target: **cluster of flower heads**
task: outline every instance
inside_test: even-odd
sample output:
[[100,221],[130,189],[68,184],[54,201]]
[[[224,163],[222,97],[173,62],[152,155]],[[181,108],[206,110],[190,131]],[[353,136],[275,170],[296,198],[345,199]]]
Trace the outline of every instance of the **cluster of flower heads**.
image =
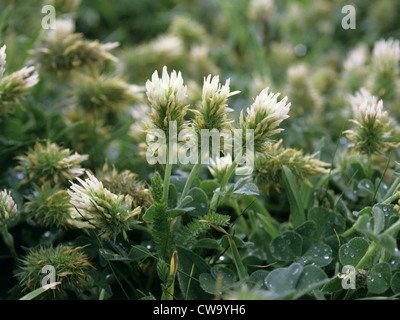
[[[24,208],[30,217],[40,225],[47,227],[60,226],[66,229],[76,228],[87,229],[95,228],[105,238],[115,238],[120,234],[127,238],[127,231],[131,229],[132,225],[138,223],[138,218],[143,208],[147,209],[152,203],[151,195],[145,184],[137,179],[137,175],[127,170],[119,174],[115,169],[111,173],[107,171],[107,166],[104,167],[100,182],[96,177],[81,166],[82,162],[86,160],[89,156],[76,153],[72,154],[70,150],[61,147],[54,143],[47,141],[46,144],[36,143],[34,149],[29,151],[27,155],[18,157],[19,164],[15,169],[25,173],[22,185],[31,184],[34,191],[29,200],[25,204]],[[4,220],[9,218],[16,210],[11,197],[2,193],[1,208],[4,208]],[[84,180],[79,178],[85,171],[88,178]],[[107,187],[103,187],[103,180]]]
[[[254,150],[256,154],[256,169],[254,173],[254,179],[258,185],[269,190],[272,185],[278,190],[281,186],[278,181],[280,177],[279,171],[284,164],[291,168],[298,180],[305,181],[308,175],[327,173],[327,164],[314,158],[315,155],[304,156],[301,151],[281,147],[282,141],[274,144],[273,136],[281,132],[284,129],[279,127],[282,121],[288,118],[291,104],[286,96],[278,101],[279,93],[271,92],[268,87],[260,92],[246,112],[242,111],[239,118],[239,126],[243,134],[243,146],[246,139],[246,130],[254,130]],[[167,132],[169,121],[179,121],[180,124],[184,123],[184,117],[186,113],[185,98],[187,90],[183,83],[182,75],[173,71],[170,78],[164,66],[161,80],[156,71],[153,75],[152,80],[146,83],[147,94],[152,108],[151,119],[154,126]],[[225,129],[232,131],[234,128],[232,124],[234,120],[228,116],[233,110],[228,107],[227,101],[229,97],[239,93],[239,91],[230,91],[230,83],[229,78],[223,86],[219,81],[219,77],[210,75],[204,79],[202,98],[197,108],[191,110],[196,116],[190,121],[185,126],[194,128],[197,133],[201,133],[201,129],[215,129],[221,131]],[[231,153],[213,160],[209,168],[211,173],[216,179],[221,180],[233,162]]]
[[31,66],[26,66],[19,70],[5,76],[4,75],[5,71],[6,57],[6,44],[0,48],[0,115],[8,113],[11,111],[10,106],[12,104],[20,104],[21,99],[27,91],[37,84],[39,80],[35,67]]

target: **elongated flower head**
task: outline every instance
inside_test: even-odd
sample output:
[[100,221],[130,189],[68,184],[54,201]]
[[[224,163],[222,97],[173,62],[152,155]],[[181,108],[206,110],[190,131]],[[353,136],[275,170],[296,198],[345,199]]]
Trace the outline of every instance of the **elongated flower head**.
[[118,195],[111,192],[91,173],[87,172],[88,178],[84,180],[76,178],[81,185],[71,182],[71,186],[68,192],[71,198],[70,203],[74,206],[75,210],[71,214],[71,219],[67,222],[71,225],[78,228],[95,228],[99,230],[102,237],[107,238],[112,236],[114,240],[121,232],[126,240],[127,238],[127,231],[130,230],[132,225],[137,223],[137,220],[132,219],[140,213],[140,207],[132,208],[132,198],[128,195]]
[[[354,142],[354,146],[355,150],[363,154],[371,155],[374,154],[383,154],[396,145],[393,141],[392,133],[393,129],[391,127],[388,112],[383,110],[383,101],[379,100],[375,97],[371,95],[365,90],[362,90],[353,102],[353,107],[354,117],[351,121],[354,125],[354,129],[344,131],[347,138]],[[360,103],[361,99],[362,97],[364,101]]]
[[11,195],[11,192],[6,190],[2,190],[4,191],[0,191],[0,227],[5,224],[12,218],[17,215],[17,205],[16,205],[14,200]]
[[229,108],[227,102],[229,97],[239,93],[239,91],[230,92],[230,79],[227,80],[223,86],[219,81],[219,76],[215,76],[211,78],[210,74],[204,80],[202,94],[202,99],[198,109],[191,109],[191,111],[195,113],[195,118],[193,122],[195,128],[199,131],[202,129],[207,129],[209,130],[216,129],[220,131],[224,129],[233,130],[231,123],[234,121],[228,118],[229,113],[233,112],[233,109]]
[[380,68],[394,68],[397,70],[400,59],[400,44],[399,40],[395,40],[391,38],[387,40],[381,39],[374,44],[372,55],[373,63],[375,67]]
[[0,48],[0,115],[10,112],[9,104],[20,104],[22,98],[26,93],[29,90],[38,83],[39,79],[38,74],[34,66],[26,66],[8,75],[4,76],[5,70],[4,66],[6,63],[6,55],[5,51],[6,47],[5,45]]
[[151,119],[155,127],[160,129],[167,133],[169,128],[169,121],[177,121],[178,130],[182,127],[187,108],[185,105],[187,97],[187,87],[183,83],[183,79],[180,72],[176,73],[174,69],[169,76],[166,65],[163,67],[161,79],[156,71],[153,73],[151,81],[149,79],[146,83],[146,93],[152,108]]
[[[85,247],[74,247],[61,245],[54,247],[41,247],[31,250],[26,256],[21,259],[21,271],[16,275],[20,280],[20,284],[24,291],[32,291],[41,287],[44,276],[42,272],[44,266],[54,268],[55,274],[55,281],[62,283],[56,286],[56,290],[50,290],[46,292],[61,294],[67,286],[73,286],[77,288],[88,287],[90,278],[88,272],[93,267],[87,255],[81,250]],[[47,268],[46,272],[50,272]]]
[[242,129],[250,129],[254,130],[254,147],[255,151],[263,151],[267,147],[270,137],[282,131],[284,129],[278,127],[282,121],[289,117],[288,113],[290,109],[290,104],[287,97],[284,98],[278,102],[278,97],[280,93],[269,92],[269,88],[265,88],[256,98],[253,104],[248,108],[246,118],[244,115],[242,110],[239,121]]
[[30,149],[26,155],[17,157],[19,164],[14,170],[25,172],[26,176],[22,183],[25,183],[32,180],[40,184],[41,185],[47,182],[53,185],[67,183],[68,181],[77,177],[84,173],[84,169],[80,166],[82,162],[88,159],[88,155],[81,155],[77,153],[72,153],[69,148],[64,149],[58,145],[49,141],[44,145],[38,142],[35,145],[33,149]]
[[303,182],[310,183],[307,178],[314,175],[327,173],[328,164],[316,158],[316,154],[308,155],[304,155],[302,151],[290,148],[286,148],[282,146],[282,139],[276,143],[272,144],[266,152],[259,154],[255,161],[255,166],[252,175],[254,183],[261,189],[269,192],[272,187],[279,192],[283,187],[282,177],[282,170],[283,166],[287,166],[292,172],[298,182]]

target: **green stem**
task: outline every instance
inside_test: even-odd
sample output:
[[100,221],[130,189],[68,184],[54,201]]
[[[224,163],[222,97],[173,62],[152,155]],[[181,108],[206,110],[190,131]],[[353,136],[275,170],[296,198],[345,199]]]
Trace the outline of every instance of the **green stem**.
[[170,148],[171,147],[167,146],[167,160],[165,172],[163,188],[163,197],[167,207],[168,205],[169,186],[169,183],[172,169],[172,165],[170,162],[170,158],[169,151],[170,153]]
[[13,236],[9,233],[7,228],[6,225],[4,225],[1,231],[3,239],[8,248],[9,249],[12,256],[16,263],[17,261],[18,263],[19,258],[14,246],[14,240]]
[[[240,152],[236,157],[227,171],[224,176],[221,183],[220,190],[222,192],[226,191],[226,187],[228,183],[229,180],[234,173],[237,166],[238,166],[239,162],[243,155]],[[215,192],[211,200],[210,207],[210,211],[216,211],[220,197],[220,195],[216,193]]]
[[400,184],[400,178],[398,177],[397,177],[385,195],[384,200],[384,202],[390,199],[397,190],[399,188]]
[[373,242],[369,245],[367,252],[365,254],[358,263],[355,268],[357,270],[363,268],[364,266],[369,260],[372,257],[378,252],[380,248],[377,243]]
[[193,166],[185,185],[180,198],[178,205],[178,207],[184,198],[185,198],[189,191],[195,177],[197,173],[201,166],[201,161]]

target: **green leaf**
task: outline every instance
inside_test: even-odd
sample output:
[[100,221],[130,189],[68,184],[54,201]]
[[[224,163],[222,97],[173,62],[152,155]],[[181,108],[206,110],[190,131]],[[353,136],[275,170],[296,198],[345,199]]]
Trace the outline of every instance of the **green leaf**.
[[367,284],[369,292],[377,294],[381,294],[388,290],[390,286],[391,280],[391,270],[389,264],[385,262],[382,262],[375,265],[370,272],[368,276],[368,280]]
[[257,216],[264,229],[271,237],[272,238],[276,238],[278,235],[279,237],[279,232],[273,224],[271,220],[267,217],[260,213],[256,213]]
[[[235,274],[230,269],[224,268],[212,268],[210,273],[204,273],[200,274],[199,280],[201,288],[206,292],[213,295],[217,294],[221,294],[234,285],[237,279]],[[220,290],[219,292],[216,292],[216,287],[217,281],[220,276],[222,280]]]
[[358,196],[362,197],[366,197],[374,194],[375,190],[374,185],[370,180],[366,179],[362,179],[358,184],[357,186]]
[[266,278],[270,272],[265,270],[255,270],[250,276],[249,282],[253,283],[255,286],[259,286],[262,289],[267,289],[265,281],[266,281]]
[[300,261],[305,265],[310,265],[310,264],[322,267],[329,265],[333,259],[333,254],[332,250],[327,244],[321,243],[315,243],[308,249],[302,257]]
[[[205,273],[210,273],[210,267],[206,261],[201,257],[192,251],[186,249],[182,247],[177,246],[179,264],[178,265],[178,271],[177,275],[180,289],[183,296],[184,296],[189,300],[196,300],[209,299],[212,297],[208,294],[201,288],[199,282],[195,279],[199,279],[200,274]],[[190,280],[190,276],[192,269],[193,264],[194,266],[192,278]]]
[[151,252],[145,247],[141,245],[137,245],[132,247],[128,255],[128,258],[133,261],[143,260],[151,256]]
[[400,293],[400,273],[399,271],[395,273],[394,274],[391,279],[390,283],[392,291],[396,294]]
[[156,210],[156,205],[154,204],[152,204],[146,211],[143,215],[143,220],[147,222],[154,222],[154,217]]
[[214,189],[215,191],[218,187],[218,183],[214,180],[203,180],[202,182],[201,180],[199,187],[205,192],[208,197],[209,201],[211,199],[214,193]]
[[324,284],[329,281],[327,276],[323,270],[316,266],[305,266],[302,273],[298,280],[296,288],[297,292],[295,296],[296,299],[323,285]]
[[301,255],[303,238],[297,233],[292,231],[288,231],[273,239],[270,245],[270,251],[273,256],[278,260],[283,261],[293,261],[296,257]]
[[42,294],[56,285],[60,284],[60,282],[54,282],[56,283],[51,283],[43,286],[27,294],[18,300],[31,300]]
[[202,238],[204,239],[199,239],[193,246],[197,248],[218,249],[221,247],[218,242],[217,240],[209,238]]
[[283,165],[282,170],[282,179],[285,187],[286,193],[290,206],[291,211],[290,218],[294,228],[299,226],[306,220],[305,216],[305,212],[301,201],[301,197],[293,174],[289,168]]
[[195,217],[199,217],[206,214],[208,211],[209,204],[207,194],[201,189],[197,187],[190,189],[189,194],[193,200],[187,204],[196,209],[190,211],[190,215]]
[[374,206],[372,209],[373,220],[374,222],[374,226],[373,230],[374,234],[378,234],[384,229],[385,223],[385,219],[383,211],[381,208]]
[[309,210],[308,216],[308,220],[314,221],[316,225],[316,238],[318,239],[322,238],[326,238],[330,236],[342,233],[345,229],[345,221],[343,217],[333,211],[330,211],[324,208],[320,207],[315,207]]
[[289,291],[294,290],[300,277],[303,270],[303,266],[298,263],[293,263],[287,268],[279,268],[272,271],[268,274],[265,280],[266,285],[268,289],[278,292]]
[[356,266],[363,256],[364,256],[367,251],[369,246],[368,242],[364,239],[359,237],[357,237],[352,239],[347,243],[342,245],[339,249],[339,259],[342,264],[343,265],[347,265]]
[[233,194],[238,195],[259,195],[259,190],[257,186],[253,183],[248,183],[238,189],[234,189]]

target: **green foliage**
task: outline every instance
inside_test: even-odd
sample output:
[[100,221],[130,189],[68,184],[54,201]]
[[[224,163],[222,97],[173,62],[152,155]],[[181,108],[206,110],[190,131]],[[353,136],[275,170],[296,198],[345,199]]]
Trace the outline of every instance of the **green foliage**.
[[[398,299],[400,292],[400,190],[400,89],[400,23],[396,16],[400,6],[396,0],[356,1],[356,29],[341,29],[343,1],[258,1],[254,0],[154,1],[2,1],[0,9],[0,299],[92,299],[192,300],[221,299],[303,300]],[[178,132],[188,129],[254,129],[254,155],[247,146],[232,158],[225,150],[209,163],[149,163],[149,130],[156,126],[168,134],[170,120],[178,120]],[[41,9],[44,4],[55,5],[57,29],[43,30]],[[44,265],[56,267],[56,290],[42,285]],[[254,164],[253,172],[243,175],[242,156]],[[177,151],[169,140],[167,150],[182,156],[184,141],[179,140]]]

